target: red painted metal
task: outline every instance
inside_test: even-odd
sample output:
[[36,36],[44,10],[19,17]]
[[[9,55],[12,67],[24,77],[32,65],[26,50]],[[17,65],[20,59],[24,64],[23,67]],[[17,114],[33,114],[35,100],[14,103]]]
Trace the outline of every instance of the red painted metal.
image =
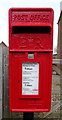
[[[10,109],[11,111],[20,112],[46,112],[50,110],[51,106],[51,97],[52,79],[52,60],[53,42],[53,19],[54,15],[53,9],[49,8],[11,8],[9,11],[9,67],[10,91]],[[35,63],[35,62],[39,63],[39,78],[38,95],[22,95],[22,63],[24,62],[28,62]],[[29,59],[28,56],[29,53],[33,53],[34,54],[34,58]]]

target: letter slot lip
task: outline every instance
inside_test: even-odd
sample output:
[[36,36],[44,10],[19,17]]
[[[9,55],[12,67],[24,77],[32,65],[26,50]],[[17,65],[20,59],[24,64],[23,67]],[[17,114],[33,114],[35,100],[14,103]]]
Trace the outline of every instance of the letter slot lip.
[[15,26],[13,27],[18,26],[42,26],[51,27],[52,29],[52,25],[49,23],[41,23],[43,24],[38,23],[32,24],[34,23],[22,23],[24,24],[19,23],[15,24],[17,23],[12,23],[11,25],[12,27]]

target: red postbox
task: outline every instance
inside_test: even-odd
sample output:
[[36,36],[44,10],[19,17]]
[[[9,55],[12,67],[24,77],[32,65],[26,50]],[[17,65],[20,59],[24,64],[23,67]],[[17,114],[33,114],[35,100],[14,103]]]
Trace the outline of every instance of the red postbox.
[[9,11],[9,70],[10,88],[10,109],[11,111],[30,112],[45,112],[50,110],[51,103],[51,99],[52,73],[52,60],[53,42],[53,10],[50,8],[11,8]]

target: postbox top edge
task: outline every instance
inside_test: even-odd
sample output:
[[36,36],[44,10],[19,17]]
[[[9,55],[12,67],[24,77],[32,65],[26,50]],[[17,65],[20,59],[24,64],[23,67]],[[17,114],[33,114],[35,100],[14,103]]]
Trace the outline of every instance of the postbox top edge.
[[19,10],[24,11],[31,11],[29,10],[34,11],[50,11],[54,12],[53,8],[11,8],[10,7],[9,12],[14,11],[21,11]]

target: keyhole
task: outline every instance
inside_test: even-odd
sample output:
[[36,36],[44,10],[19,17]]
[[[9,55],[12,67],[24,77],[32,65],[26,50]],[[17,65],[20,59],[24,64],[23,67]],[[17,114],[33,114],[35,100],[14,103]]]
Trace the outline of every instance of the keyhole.
[[18,80],[18,83],[20,83],[20,80]]

